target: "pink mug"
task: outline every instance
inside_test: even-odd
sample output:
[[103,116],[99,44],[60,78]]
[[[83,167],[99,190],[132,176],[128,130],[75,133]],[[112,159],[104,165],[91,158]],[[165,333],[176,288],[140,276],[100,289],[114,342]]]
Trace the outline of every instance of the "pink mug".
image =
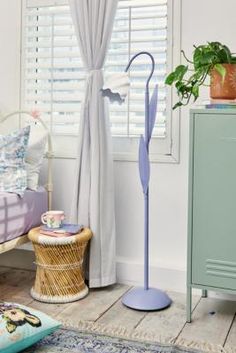
[[42,214],[41,219],[41,220],[43,224],[47,225],[47,227],[53,229],[60,228],[62,225],[65,218],[64,211],[47,211],[46,213]]

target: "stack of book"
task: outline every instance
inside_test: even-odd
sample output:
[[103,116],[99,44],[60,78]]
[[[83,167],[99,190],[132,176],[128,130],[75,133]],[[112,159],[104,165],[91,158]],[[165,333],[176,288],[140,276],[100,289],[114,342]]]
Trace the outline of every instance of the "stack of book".
[[46,225],[41,225],[40,229],[40,233],[46,235],[54,237],[66,237],[74,235],[79,233],[83,230],[83,226],[82,225],[74,224],[64,224],[59,228],[55,228],[55,229],[47,227]]

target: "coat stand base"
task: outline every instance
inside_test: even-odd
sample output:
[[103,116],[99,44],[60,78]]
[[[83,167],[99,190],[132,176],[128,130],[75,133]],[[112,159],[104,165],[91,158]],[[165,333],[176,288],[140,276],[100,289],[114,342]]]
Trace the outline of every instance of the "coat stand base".
[[145,289],[141,287],[138,287],[131,290],[126,294],[123,296],[122,301],[123,304],[128,307],[136,310],[147,311],[161,310],[171,305],[171,300],[168,295],[164,292],[158,289],[154,288]]

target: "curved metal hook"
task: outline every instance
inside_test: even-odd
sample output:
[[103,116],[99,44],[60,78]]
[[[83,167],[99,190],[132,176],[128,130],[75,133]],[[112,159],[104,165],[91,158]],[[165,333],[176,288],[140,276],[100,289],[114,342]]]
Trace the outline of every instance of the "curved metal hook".
[[150,81],[155,69],[155,62],[154,57],[150,53],[146,51],[141,51],[143,52],[140,52],[134,55],[130,60],[125,70],[126,73],[129,70],[132,63],[138,56],[142,55],[146,55],[150,57],[152,65],[150,74],[148,78],[146,83],[146,87],[148,87]]
[[148,77],[146,82],[145,97],[145,140],[147,148],[147,152],[149,149],[149,106],[149,83],[153,74],[155,67],[155,62],[154,57],[150,53],[146,51],[142,51],[134,55],[130,60],[125,70],[126,73],[129,69],[132,63],[138,56],[143,55],[147,55],[151,60],[152,65],[151,67],[151,71]]

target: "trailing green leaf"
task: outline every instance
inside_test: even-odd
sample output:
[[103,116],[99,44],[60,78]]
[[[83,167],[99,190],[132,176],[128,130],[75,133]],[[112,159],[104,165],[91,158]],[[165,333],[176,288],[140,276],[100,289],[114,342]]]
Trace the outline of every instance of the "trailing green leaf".
[[173,110],[177,108],[182,106],[184,104],[182,102],[178,102],[173,106]]
[[180,81],[182,80],[184,75],[187,71],[188,70],[188,66],[180,65],[176,67],[175,71],[169,74],[166,78],[165,83],[169,85],[171,85],[176,81]]
[[192,93],[194,97],[194,101],[196,101],[199,95],[199,86],[196,84],[195,83],[192,87]]
[[172,84],[176,79],[176,77],[175,72],[170,73],[168,76],[167,76],[165,80],[165,84],[172,85]]
[[236,64],[236,57],[227,46],[217,42],[208,42],[207,44],[198,46],[194,45],[194,49],[191,61],[182,49],[181,53],[189,65],[178,65],[173,72],[170,73],[166,78],[165,83],[169,85],[175,85],[179,99],[179,100],[173,107],[173,109],[188,104],[193,96],[195,102],[199,96],[199,88],[204,85],[207,78],[211,73],[214,68],[222,76],[222,80],[224,80],[226,75],[226,68],[221,64],[230,63]]
[[183,65],[179,65],[176,69],[175,71],[176,75],[176,80],[181,81],[183,78],[188,69],[188,66]]

